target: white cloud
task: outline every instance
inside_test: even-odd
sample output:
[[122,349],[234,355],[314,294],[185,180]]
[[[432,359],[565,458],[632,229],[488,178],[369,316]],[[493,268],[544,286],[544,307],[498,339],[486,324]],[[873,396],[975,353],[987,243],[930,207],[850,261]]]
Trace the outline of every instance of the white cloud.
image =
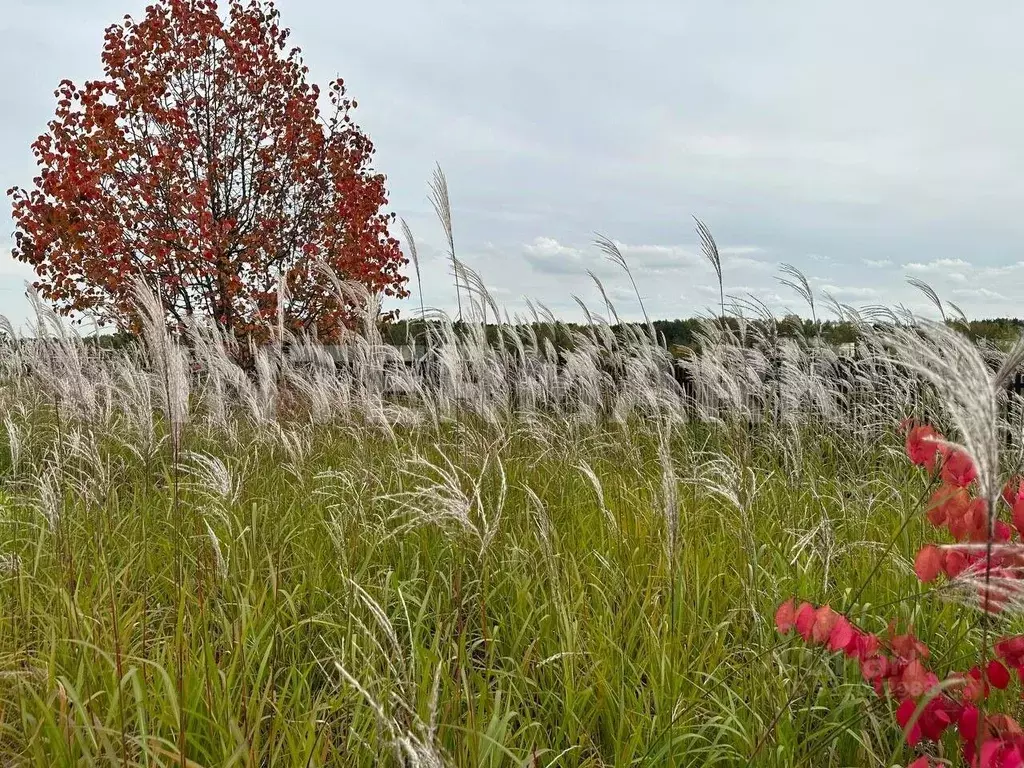
[[877,268],[884,268],[892,266],[893,262],[888,259],[881,259],[877,260],[869,259],[861,259],[862,263],[868,267]]
[[761,247],[748,245],[742,246],[719,246],[718,250],[720,255],[743,256],[761,254],[765,253],[765,249]]
[[972,298],[993,299],[1004,300],[1009,298],[1001,293],[985,288],[958,288],[951,291],[954,295]]
[[589,256],[579,249],[571,246],[565,245],[553,238],[542,236],[535,238],[533,242],[523,246],[524,256],[536,271],[549,274],[584,274],[588,268],[592,269],[599,264],[601,258],[594,256]]
[[864,299],[877,298],[880,294],[879,289],[860,286],[841,286],[830,284],[821,285],[821,291],[829,293],[837,297],[858,298]]
[[941,258],[926,262],[911,262],[904,265],[905,269],[916,272],[944,272],[952,269],[961,268],[971,268],[971,263],[958,258]]
[[568,246],[562,244],[553,238],[541,236],[537,238],[531,243],[524,246],[526,252],[534,256],[543,258],[560,257],[580,258],[583,254],[578,249]]
[[[565,244],[552,237],[540,236],[523,247],[525,257],[537,271],[555,274],[584,274],[588,269],[599,274],[621,274],[621,269],[613,264],[595,247],[588,251],[576,246]],[[635,244],[612,240],[634,274],[663,274],[690,271],[696,268],[710,273],[708,261],[698,251],[695,245]],[[754,268],[759,269],[769,265],[746,256],[733,254],[756,254],[763,250],[752,246],[729,249],[721,249],[723,269]]]
[[978,269],[975,272],[976,277],[981,280],[988,280],[1000,278],[1024,270],[1024,260],[1005,265],[991,266],[985,266]]

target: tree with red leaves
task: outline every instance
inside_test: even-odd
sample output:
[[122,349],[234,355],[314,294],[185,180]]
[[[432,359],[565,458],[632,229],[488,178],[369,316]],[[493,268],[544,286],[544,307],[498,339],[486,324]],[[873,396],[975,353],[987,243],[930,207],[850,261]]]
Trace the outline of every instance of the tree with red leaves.
[[66,80],[57,88],[57,114],[33,146],[40,170],[32,189],[10,189],[16,230],[14,257],[36,268],[35,288],[63,314],[89,313],[101,323],[137,330],[132,285],[141,276],[156,290],[173,328],[181,329],[189,315],[205,316],[236,338],[265,343],[280,311],[288,331],[316,331],[321,341],[334,341],[353,310],[320,266],[385,296],[405,297],[402,250],[388,232],[385,179],[369,167],[374,147],[349,116],[355,106],[339,78],[328,86],[326,114],[321,114],[321,89],[305,81],[308,71],[297,48],[287,48],[288,33],[272,0],[230,1],[223,18],[214,0],[162,0],[148,7],[141,22],[128,17],[107,29],[102,57],[105,77],[79,87]]

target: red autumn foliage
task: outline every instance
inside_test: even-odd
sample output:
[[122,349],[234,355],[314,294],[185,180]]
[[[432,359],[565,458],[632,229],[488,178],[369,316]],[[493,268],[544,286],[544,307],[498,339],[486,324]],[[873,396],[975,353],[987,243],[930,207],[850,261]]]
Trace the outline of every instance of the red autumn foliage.
[[308,71],[297,48],[292,48],[272,0],[230,0],[222,16],[214,0],[161,0],[147,7],[143,20],[126,19],[106,29],[102,59],[104,78],[78,86],[65,79],[57,90],[56,116],[32,146],[40,169],[31,189],[9,189],[17,228],[14,257],[33,266],[38,276],[35,286],[63,314],[88,311],[101,321],[135,329],[131,277],[141,276],[157,290],[171,323],[179,328],[189,313],[208,317],[237,337],[265,341],[278,311],[278,284],[285,284],[284,324],[291,331],[316,329],[322,341],[333,341],[352,311],[315,264],[319,259],[343,278],[389,296],[406,296],[400,268],[405,262],[396,240],[389,236],[385,178],[371,169],[372,143],[351,120],[355,106],[340,79],[329,84],[325,98],[330,108],[322,115],[320,88],[306,81]]
[[[923,740],[937,743],[948,729],[958,733],[965,765],[975,768],[1024,768],[1024,730],[1008,715],[987,712],[987,701],[994,691],[1008,689],[1012,680],[1011,669],[1024,684],[1024,634],[997,639],[992,648],[996,656],[964,672],[947,672],[944,683],[928,665],[929,649],[911,633],[897,634],[892,623],[885,638],[864,631],[830,607],[790,600],[780,605],[775,618],[777,630],[786,635],[795,629],[804,641],[857,661],[862,677],[878,695],[895,699],[895,717],[911,747]],[[1024,592],[1024,547],[1013,540],[1015,531],[999,517],[1002,508],[992,508],[984,498],[974,496],[978,469],[965,450],[951,446],[931,427],[904,422],[907,455],[911,462],[930,470],[930,482],[941,482],[926,508],[926,517],[934,527],[947,529],[955,544],[925,544],[915,557],[915,573],[922,582],[931,582],[944,575],[977,592],[980,609],[994,614],[1005,609],[1007,602]],[[1017,531],[1024,534],[1024,479],[1013,476],[1002,491],[1002,499],[1009,508]],[[910,768],[927,768],[939,764],[925,754],[910,762]]]
[[[938,741],[948,729],[956,729],[967,764],[981,768],[1024,767],[1024,732],[1013,718],[1002,714],[986,714],[983,733],[979,734],[980,711],[974,703],[987,699],[993,689],[1007,689],[1011,679],[1007,666],[1016,668],[1020,677],[1024,680],[1024,637],[1007,638],[996,644],[996,652],[1003,660],[992,659],[983,670],[976,666],[965,674],[953,673],[946,679],[955,684],[940,689],[939,677],[926,666],[930,651],[910,632],[898,636],[892,626],[885,638],[865,632],[828,606],[816,607],[806,602],[797,607],[792,599],[780,606],[775,622],[781,633],[788,634],[797,628],[796,616],[804,617],[806,632],[799,632],[809,644],[826,647],[830,652],[841,652],[858,663],[864,680],[871,685],[879,696],[889,696],[897,701],[895,717],[911,747],[923,740]],[[928,758],[921,757],[910,765],[929,765]],[[980,734],[981,751],[976,752]]]
[[909,458],[915,465],[924,466],[934,465],[940,445],[941,436],[929,425],[918,425],[910,428],[906,437],[906,450]]
[[1005,485],[1002,492],[1002,496],[1006,503],[1012,507],[1019,501],[1024,499],[1024,478],[1017,476],[1013,476]]
[[953,448],[942,451],[943,457],[942,470],[941,474],[943,481],[957,487],[964,488],[971,484],[977,477],[977,469],[970,455],[961,449]]
[[1024,536],[1024,498],[1018,498],[1014,503],[1012,507],[1012,518],[1014,526],[1021,535]]
[[928,544],[919,551],[915,561],[915,571],[918,578],[923,582],[929,582],[934,580],[939,574],[943,570],[945,558],[941,550],[936,547]]

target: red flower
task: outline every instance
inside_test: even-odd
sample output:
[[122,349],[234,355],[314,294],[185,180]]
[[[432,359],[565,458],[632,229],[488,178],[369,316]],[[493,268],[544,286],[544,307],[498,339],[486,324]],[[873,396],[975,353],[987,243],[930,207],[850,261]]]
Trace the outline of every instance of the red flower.
[[[1024,768],[1024,733],[1016,721],[1007,715],[995,714],[982,718],[977,707],[970,702],[986,699],[992,689],[1006,689],[1011,679],[1011,668],[1016,668],[1024,682],[1024,634],[1000,639],[994,644],[997,658],[964,674],[954,673],[947,678],[948,682],[959,682],[963,686],[939,688],[939,677],[925,665],[929,650],[911,631],[897,636],[894,624],[890,624],[886,642],[862,631],[828,605],[817,607],[805,601],[796,608],[794,600],[788,600],[777,609],[776,626],[785,634],[795,629],[811,644],[827,644],[828,649],[858,660],[862,676],[880,696],[888,694],[898,701],[895,717],[910,744],[915,745],[923,739],[938,743],[950,726],[958,727],[966,764],[974,768]],[[947,572],[959,559],[961,566],[977,571],[986,558],[956,549],[941,550],[927,545],[918,556],[918,568],[933,578],[935,553],[942,555]],[[999,551],[992,554],[996,564],[994,571],[1000,579],[1006,578],[1018,561],[1024,562],[1024,557]],[[922,756],[909,765],[919,768],[931,768],[933,760]]]
[[970,669],[965,677],[965,685],[963,689],[963,697],[969,701],[975,701],[988,698],[990,691],[990,687],[988,681],[984,679],[979,667],[975,666]]
[[996,714],[985,717],[982,729],[983,740],[978,760],[975,762],[975,745],[981,724],[979,715],[976,709],[971,707],[967,723],[961,716],[960,731],[964,742],[964,755],[969,765],[981,768],[1022,768],[1024,764],[1024,734],[1016,721],[1005,715]]
[[976,542],[986,541],[989,535],[988,520],[988,504],[986,500],[982,498],[974,498],[970,503],[967,513],[964,518],[964,522],[966,526],[966,534],[969,539]]
[[981,768],[1022,768],[1024,764],[1021,745],[1008,740],[998,739],[990,739],[983,743],[977,765]]

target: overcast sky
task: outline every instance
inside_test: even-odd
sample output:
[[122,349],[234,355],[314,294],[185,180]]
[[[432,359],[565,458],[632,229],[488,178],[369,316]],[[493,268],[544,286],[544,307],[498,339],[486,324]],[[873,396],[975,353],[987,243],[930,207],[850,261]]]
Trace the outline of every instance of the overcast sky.
[[[591,245],[597,231],[620,243],[652,317],[686,317],[703,313],[718,300],[713,274],[700,257],[692,214],[706,220],[722,249],[727,293],[752,292],[778,311],[802,310],[798,299],[776,282],[780,262],[792,263],[843,303],[926,305],[905,278],[919,276],[972,316],[1020,315],[1024,294],[1024,103],[1023,5],[994,1],[976,7],[960,2],[681,2],[677,0],[517,0],[513,2],[280,0],[278,4],[318,83],[341,75],[359,104],[356,120],[377,145],[375,167],[387,175],[392,209],[407,219],[420,244],[426,305],[452,310],[456,299],[444,257],[443,237],[425,195],[435,161],[443,166],[451,190],[457,254],[477,271],[511,313],[524,311],[524,295],[571,319],[579,316],[572,294],[598,309],[602,304],[585,270],[597,272],[624,317],[640,316],[627,279]],[[0,21],[0,68],[7,74],[0,94],[0,188],[28,184],[36,171],[29,146],[53,114],[55,86],[66,77],[78,82],[99,76],[103,29],[126,13],[141,16],[146,3],[123,0],[4,0]],[[32,272],[8,257],[13,229],[6,200],[0,218],[0,312],[19,322],[27,314],[22,283]]]

